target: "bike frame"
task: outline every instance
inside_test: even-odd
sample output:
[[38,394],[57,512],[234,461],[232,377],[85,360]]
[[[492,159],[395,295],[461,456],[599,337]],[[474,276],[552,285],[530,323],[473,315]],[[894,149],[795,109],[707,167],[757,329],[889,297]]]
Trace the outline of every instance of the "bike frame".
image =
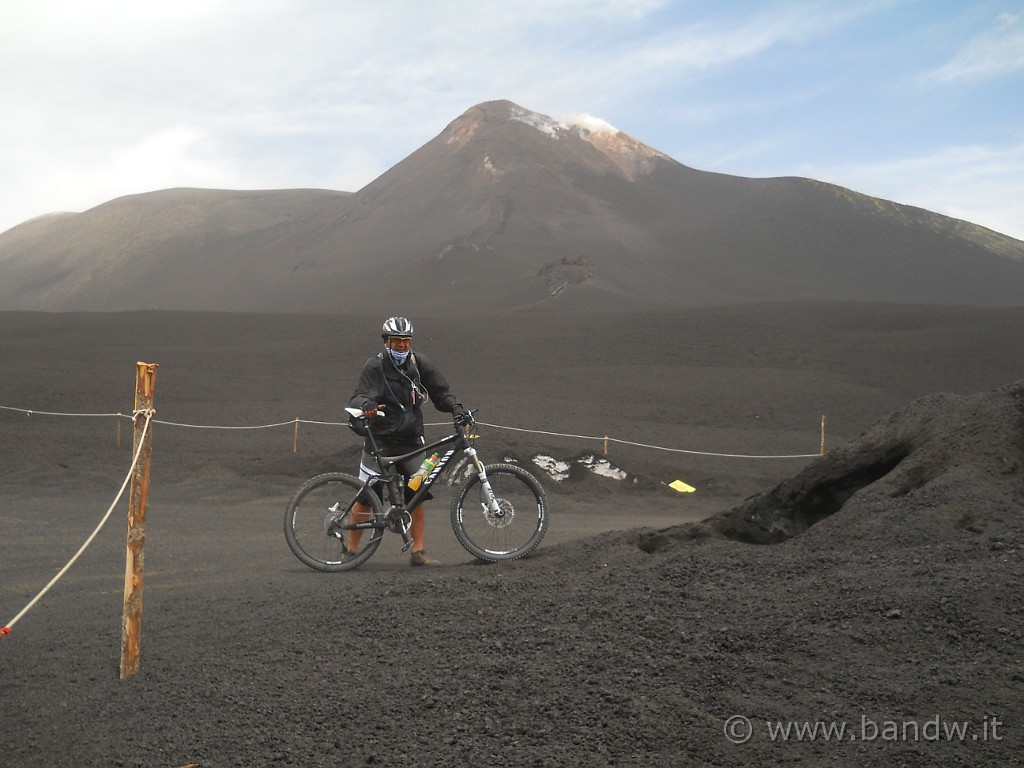
[[[411,520],[408,516],[408,510],[414,509],[422,502],[430,488],[444,471],[453,457],[463,452],[470,460],[480,480],[488,508],[493,512],[499,512],[499,505],[488,480],[484,465],[466,433],[466,426],[459,424],[454,425],[456,432],[405,454],[390,456],[382,456],[369,421],[356,409],[346,409],[354,416],[365,419],[367,434],[374,458],[380,471],[379,477],[365,479],[356,498],[366,493],[373,493],[372,485],[377,481],[383,482],[387,490],[389,508],[386,513],[384,521],[371,520],[358,523],[350,523],[342,527],[349,530],[361,530],[388,527],[389,522],[397,523],[396,515],[407,517],[392,529],[401,533],[406,550],[412,543],[408,536]],[[439,459],[438,463],[409,500],[405,501],[405,476],[390,470],[405,460],[454,443]]]
[[[374,480],[386,481],[389,501],[392,507],[413,509],[422,502],[428,490],[443,471],[451,459],[462,451],[472,458],[476,455],[476,451],[470,444],[462,428],[458,427],[459,431],[409,453],[392,456],[382,456],[371,429],[368,433],[374,456],[381,474],[378,478],[372,478],[364,481],[364,489],[369,489]],[[445,452],[439,459],[437,464],[410,499],[405,502],[404,479],[402,474],[390,471],[396,466],[408,459],[418,455],[425,455],[431,450],[457,442],[459,444]]]

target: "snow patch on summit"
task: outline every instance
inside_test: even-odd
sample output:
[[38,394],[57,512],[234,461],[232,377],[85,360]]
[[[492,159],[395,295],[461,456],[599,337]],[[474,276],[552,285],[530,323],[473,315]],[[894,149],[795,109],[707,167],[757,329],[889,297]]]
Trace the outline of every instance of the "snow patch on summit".
[[558,130],[565,130],[567,126],[543,115],[517,107],[510,110],[510,119],[527,124],[548,135],[558,140]]
[[544,115],[517,107],[510,110],[510,119],[532,126],[543,133],[555,139],[559,139],[559,132],[577,129],[582,133],[605,134],[614,135],[620,133],[616,128],[603,119],[584,113],[578,113],[570,115],[561,121],[557,121]]

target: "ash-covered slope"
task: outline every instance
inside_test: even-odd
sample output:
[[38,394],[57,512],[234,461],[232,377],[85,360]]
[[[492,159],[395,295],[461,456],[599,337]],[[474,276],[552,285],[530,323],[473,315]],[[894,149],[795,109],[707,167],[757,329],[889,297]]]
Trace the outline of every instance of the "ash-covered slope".
[[186,309],[234,310],[262,305],[266,284],[279,281],[283,262],[275,248],[276,233],[293,228],[305,229],[321,210],[346,204],[351,194],[321,190],[245,191],[174,189],[119,198],[80,214],[63,214],[33,219],[0,235],[0,308],[54,311],[146,309]]
[[431,271],[443,275],[442,294],[461,284],[533,298],[540,294],[591,303],[673,306],[748,300],[828,299],[1019,306],[1024,300],[1024,243],[938,214],[873,198],[807,178],[749,179],[693,170],[622,133],[567,126],[507,102],[490,102],[470,109],[439,136],[356,195],[359,204],[349,215],[354,222],[376,216],[391,223],[395,237],[406,237],[390,264],[421,267],[418,277],[432,284]]
[[711,533],[755,544],[777,544],[802,535],[827,520],[831,534],[845,541],[865,541],[887,536],[907,541],[922,542],[942,528],[942,537],[954,532],[979,534],[1011,524],[1019,527],[1024,520],[1024,380],[997,390],[970,395],[938,394],[924,397],[881,420],[858,438],[827,454],[792,478],[730,510],[717,514],[695,527],[684,527],[655,535],[645,546],[652,551],[671,549],[680,542]]
[[122,198],[81,214],[32,221],[0,235],[0,309],[88,310],[146,308],[354,312],[379,310],[383,304],[411,315],[440,309],[454,313],[528,307],[549,303],[568,306],[677,306],[753,300],[825,299],[982,305],[1024,305],[1024,243],[963,222],[807,179],[748,179],[692,170],[621,132],[565,125],[504,100],[473,106],[429,142],[354,195],[318,191],[240,192],[179,190]]

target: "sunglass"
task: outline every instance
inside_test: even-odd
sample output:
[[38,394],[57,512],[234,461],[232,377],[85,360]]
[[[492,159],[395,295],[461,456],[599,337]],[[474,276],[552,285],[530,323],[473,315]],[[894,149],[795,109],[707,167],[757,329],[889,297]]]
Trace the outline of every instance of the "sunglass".
[[402,343],[411,343],[412,340],[411,337],[389,336],[388,339],[389,342],[396,341]]

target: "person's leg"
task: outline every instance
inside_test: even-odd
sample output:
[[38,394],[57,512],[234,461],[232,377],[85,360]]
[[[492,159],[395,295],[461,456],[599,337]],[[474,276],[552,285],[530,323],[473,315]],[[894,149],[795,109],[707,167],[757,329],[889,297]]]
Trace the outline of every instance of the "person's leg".
[[410,563],[415,566],[427,566],[440,565],[438,561],[426,554],[424,546],[425,524],[425,509],[421,503],[411,511],[411,524],[410,533],[413,543],[411,550]]
[[[369,521],[373,509],[367,504],[357,501],[353,505],[350,515],[350,523],[359,523]],[[372,460],[365,449],[360,457],[359,480],[364,481],[377,477],[378,473],[369,468],[372,466]],[[349,552],[358,552],[363,530],[348,530],[347,547]],[[374,492],[380,495],[376,490],[376,486],[373,486]]]
[[410,532],[413,543],[412,546],[412,552],[417,552],[424,549],[425,519],[424,507],[421,503],[411,511],[411,527]]
[[[361,502],[356,502],[353,506],[350,515],[351,523],[359,523],[368,521],[371,516],[371,507]],[[363,530],[349,530],[347,547],[349,552],[358,552]]]

